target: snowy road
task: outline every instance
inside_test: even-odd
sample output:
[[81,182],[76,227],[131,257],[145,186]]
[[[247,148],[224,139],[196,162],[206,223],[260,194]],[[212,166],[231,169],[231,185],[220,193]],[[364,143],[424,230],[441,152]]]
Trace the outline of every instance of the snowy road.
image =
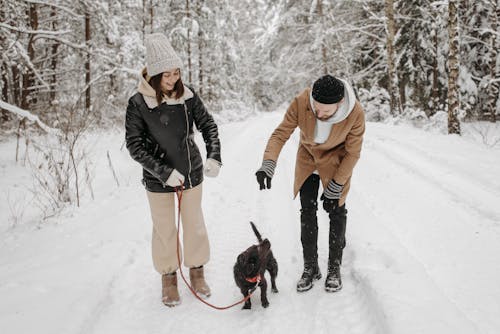
[[[213,292],[210,302],[225,306],[242,297],[232,279],[232,267],[238,254],[256,241],[248,222],[253,220],[264,236],[269,238],[279,265],[278,294],[269,293],[270,308],[260,307],[259,292],[253,297],[253,311],[241,311],[239,306],[227,311],[215,311],[197,301],[180,281],[181,306],[169,310],[160,303],[160,278],[153,270],[150,255],[151,224],[145,194],[139,182],[140,169],[125,153],[119,151],[123,134],[115,134],[105,140],[113,146],[100,149],[110,149],[123,185],[117,189],[106,165],[105,153],[97,155],[96,199],[37,230],[25,225],[3,230],[0,251],[0,328],[6,328],[8,333],[164,333],[174,331],[178,333],[397,333],[497,333],[500,329],[499,251],[500,211],[497,204],[500,197],[499,151],[457,138],[426,133],[415,129],[368,123],[362,158],[356,168],[348,201],[348,240],[343,269],[344,289],[334,294],[325,293],[321,279],[310,292],[297,294],[295,285],[302,268],[298,201],[292,198],[293,174],[298,137],[296,132],[281,152],[271,191],[259,191],[253,174],[260,164],[266,140],[282,117],[275,112],[245,121],[220,126],[224,165],[218,178],[204,182],[204,209],[211,242],[211,261],[207,267],[207,278]],[[326,272],[328,226],[326,213],[319,212],[319,259],[322,272]],[[12,186],[5,176],[11,165],[2,161],[2,186]],[[2,222],[8,218],[2,211]]]

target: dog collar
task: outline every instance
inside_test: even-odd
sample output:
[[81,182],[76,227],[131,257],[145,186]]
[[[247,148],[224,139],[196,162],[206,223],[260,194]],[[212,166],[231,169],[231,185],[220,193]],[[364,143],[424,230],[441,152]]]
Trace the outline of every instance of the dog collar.
[[261,276],[259,273],[257,276],[250,278],[245,278],[247,282],[254,283],[259,283],[261,280]]

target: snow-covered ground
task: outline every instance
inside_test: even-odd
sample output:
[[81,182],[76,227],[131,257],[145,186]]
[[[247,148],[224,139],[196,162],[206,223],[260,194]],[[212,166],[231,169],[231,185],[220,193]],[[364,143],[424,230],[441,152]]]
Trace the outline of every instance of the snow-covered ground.
[[[269,238],[279,265],[278,294],[269,293],[270,308],[264,309],[260,306],[258,289],[253,298],[253,310],[242,311],[240,306],[224,311],[213,310],[196,300],[180,281],[181,306],[170,309],[160,303],[160,277],[153,269],[150,252],[151,222],[145,193],[139,181],[141,170],[122,147],[123,132],[94,136],[90,144],[95,155],[94,201],[85,196],[80,208],[65,210],[59,217],[36,223],[28,170],[14,162],[15,142],[0,143],[0,328],[2,333],[232,333],[454,333],[500,333],[500,168],[500,148],[487,146],[469,136],[448,136],[408,127],[374,123],[368,123],[362,156],[355,170],[348,202],[347,245],[343,267],[344,289],[337,293],[325,293],[322,279],[308,292],[299,294],[294,289],[302,268],[298,200],[292,198],[292,182],[298,137],[296,132],[282,151],[271,190],[259,191],[253,172],[259,167],[266,140],[282,118],[282,113],[271,113],[220,126],[224,165],[218,178],[205,180],[203,205],[211,242],[212,258],[205,271],[213,292],[210,302],[222,306],[242,298],[232,278],[232,267],[238,254],[256,241],[248,222],[254,221],[264,236]],[[326,213],[319,211],[319,257],[322,271],[326,272],[328,223]],[[108,166],[107,149],[111,156],[121,184],[118,188]]]

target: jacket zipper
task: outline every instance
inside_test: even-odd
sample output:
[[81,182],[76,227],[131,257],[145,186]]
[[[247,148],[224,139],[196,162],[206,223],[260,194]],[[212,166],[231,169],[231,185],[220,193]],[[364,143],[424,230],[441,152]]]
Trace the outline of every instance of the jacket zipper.
[[191,176],[192,167],[191,162],[189,144],[189,123],[186,103],[184,101],[184,108],[186,120],[186,145],[188,156],[189,167],[188,176],[190,187],[192,187]]

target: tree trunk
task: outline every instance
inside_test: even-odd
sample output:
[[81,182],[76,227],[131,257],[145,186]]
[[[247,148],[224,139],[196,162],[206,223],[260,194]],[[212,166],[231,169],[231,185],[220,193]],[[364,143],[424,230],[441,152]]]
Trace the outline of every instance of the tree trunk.
[[432,86],[431,105],[431,109],[429,115],[430,116],[434,115],[438,110],[439,106],[439,79],[438,58],[439,54],[438,53],[439,48],[438,37],[437,25],[435,21],[432,24],[432,36],[434,47],[434,57],[432,67]]
[[[30,88],[35,85],[34,79],[34,75],[29,69],[27,72],[22,74],[22,80],[23,84],[21,94],[21,108],[26,110],[30,110],[30,101],[29,97],[30,93]],[[30,4],[28,13],[29,19],[29,25],[31,30],[38,30],[38,15],[37,11],[36,4]],[[34,37],[37,35],[33,34],[30,34],[27,48],[29,60],[33,62],[35,55],[35,50],[33,44]]]
[[459,51],[458,32],[458,23],[457,0],[449,0],[448,7],[448,23],[449,43],[448,66],[449,70],[448,87],[448,134],[461,134],[460,123],[458,119],[459,104],[460,106],[458,81],[459,71],[459,66],[458,55]]
[[401,106],[405,106],[406,104],[406,87],[408,82],[408,78],[407,77],[404,73],[402,75],[404,76],[400,77],[399,78],[400,73],[399,71],[398,75],[399,97]]
[[[117,80],[117,74],[113,72],[109,76],[109,90],[106,92],[113,96],[117,96],[119,83],[119,80]],[[105,39],[106,41],[106,46],[108,50],[113,50],[116,54],[120,56],[117,56],[118,62],[122,62],[122,57],[114,40],[107,35]],[[117,4],[115,0],[107,0],[111,7],[110,10],[110,15],[116,17],[120,15]],[[141,18],[144,19],[144,14]]]
[[[190,32],[190,28],[188,25],[187,29],[187,43],[188,63],[188,78],[190,84],[192,81],[192,72],[191,51],[191,43]],[[190,19],[191,18],[190,11],[189,0],[186,0],[186,15],[188,24],[189,26],[191,24]]]
[[146,2],[148,0],[142,0],[142,26],[143,44],[144,44],[146,33],[146,15],[147,11]]
[[215,95],[213,89],[213,75],[208,75],[207,90],[208,88],[207,95],[207,100],[210,101],[214,101],[215,97],[213,96]]
[[90,14],[88,8],[86,8],[85,17],[85,41],[87,49],[86,55],[85,68],[85,82],[86,86],[85,99],[85,109],[87,113],[91,111],[91,89],[90,84],[91,80],[90,63],[91,59],[90,58],[90,43],[91,35],[90,18]]
[[9,102],[8,93],[8,83],[7,70],[3,65],[5,64],[2,64],[2,66],[0,69],[2,76],[1,74],[2,86],[2,92],[1,99],[4,101]]
[[385,0],[386,28],[387,42],[387,54],[388,76],[388,89],[390,97],[390,111],[393,116],[399,115],[401,112],[401,105],[400,98],[398,92],[397,76],[396,71],[396,67],[394,61],[394,42],[395,30],[394,11],[394,7],[393,0]]
[[[0,67],[0,70],[2,74],[1,78],[2,82],[1,81],[2,88],[1,99],[4,101],[9,102],[8,95],[8,86],[7,69],[5,69],[2,63],[2,67]],[[10,113],[2,109],[0,109],[0,119],[3,123],[8,121],[9,119],[9,115]]]
[[150,0],[150,33],[153,33],[154,31],[153,27],[154,23],[154,11],[153,0]]
[[[8,91],[8,66],[6,62],[2,61],[0,67],[1,79],[1,83],[0,83],[2,88],[1,93],[1,99],[4,101],[9,102]],[[0,22],[5,22],[6,15],[5,10],[2,5],[0,7]],[[8,116],[7,118],[8,113],[4,110],[0,110],[1,118],[4,121],[8,121]],[[5,38],[4,34],[0,34],[0,45],[5,45]]]
[[[56,73],[57,69],[57,54],[59,46],[59,42],[56,40],[54,40],[51,48],[51,56],[50,67],[52,71],[51,80],[50,102],[54,101],[56,97],[57,77]],[[54,6],[51,10],[52,29],[55,31],[57,30],[57,12]]]
[[490,33],[490,57],[489,62],[490,74],[490,78],[488,90],[489,95],[488,102],[488,110],[486,118],[492,122],[496,122],[496,108],[499,92],[499,88],[500,82],[496,81],[500,79],[500,73],[498,73],[496,64],[497,62],[497,57],[498,53],[497,48],[497,40],[496,36],[498,21],[497,12],[500,10],[498,2],[500,2],[500,0],[490,0],[490,20],[492,33]]
[[17,66],[12,66],[11,68],[14,87],[13,92],[13,103],[15,104],[19,104],[20,106],[21,96],[21,74]]
[[[325,75],[328,74],[327,55],[327,51],[325,43],[324,38],[322,38],[321,45],[321,49],[323,68],[323,72]],[[317,5],[318,14],[319,18],[319,21],[321,25],[321,29],[323,30],[324,17],[323,12],[323,2],[322,0],[318,0]]]
[[[198,77],[199,83],[199,93],[203,98],[203,81],[204,77],[203,58],[204,46],[203,33],[201,27],[199,27],[198,30],[198,69],[199,73]],[[197,15],[198,19],[202,17],[202,12],[203,0],[199,0],[197,4]]]

